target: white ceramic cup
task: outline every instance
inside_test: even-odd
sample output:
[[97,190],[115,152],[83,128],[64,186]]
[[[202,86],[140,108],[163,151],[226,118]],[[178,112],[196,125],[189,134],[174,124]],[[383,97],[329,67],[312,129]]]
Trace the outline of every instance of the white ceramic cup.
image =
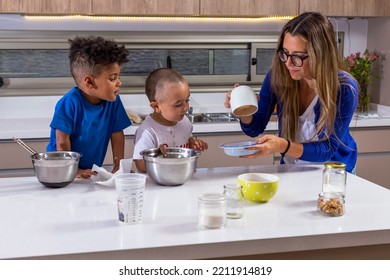
[[133,224],[138,223],[142,221],[142,216],[144,197],[144,192],[146,179],[146,175],[135,173],[123,173],[115,176],[115,184],[118,196],[117,202],[118,208],[118,215],[119,221],[125,224]]
[[239,117],[244,116],[248,116],[253,114],[257,111],[258,107],[258,101],[255,93],[251,88],[251,87],[245,85],[241,85],[239,86],[234,88],[231,92],[230,106],[233,114]]

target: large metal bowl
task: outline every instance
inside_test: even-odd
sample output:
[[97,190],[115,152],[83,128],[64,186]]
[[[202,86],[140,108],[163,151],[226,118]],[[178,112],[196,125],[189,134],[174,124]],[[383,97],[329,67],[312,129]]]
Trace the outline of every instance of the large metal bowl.
[[34,170],[37,177],[38,181],[47,187],[52,188],[59,188],[64,187],[68,185],[73,182],[77,174],[78,167],[79,161],[81,155],[79,153],[66,151],[59,151],[57,152],[38,153],[41,159],[38,159],[33,156],[31,158],[33,165]]
[[200,153],[199,151],[192,149],[167,147],[165,150],[168,156],[164,157],[159,148],[154,148],[145,150],[140,153],[143,157],[148,175],[158,184],[168,186],[176,186],[181,185],[189,179],[195,171],[198,157]]

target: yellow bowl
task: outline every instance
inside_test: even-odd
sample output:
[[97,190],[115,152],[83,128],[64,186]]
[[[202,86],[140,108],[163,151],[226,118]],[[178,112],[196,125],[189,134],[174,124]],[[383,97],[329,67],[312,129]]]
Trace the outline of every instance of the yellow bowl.
[[246,173],[238,176],[238,183],[242,188],[243,196],[249,201],[264,203],[269,201],[276,193],[278,189],[279,182],[279,178],[275,175],[263,173]]

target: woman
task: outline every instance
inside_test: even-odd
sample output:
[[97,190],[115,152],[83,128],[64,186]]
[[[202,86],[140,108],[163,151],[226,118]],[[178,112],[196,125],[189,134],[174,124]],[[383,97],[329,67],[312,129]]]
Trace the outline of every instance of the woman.
[[[335,35],[333,27],[327,18],[318,13],[304,13],[289,21],[284,27],[279,38],[276,54],[273,59],[272,68],[267,75],[261,88],[258,110],[254,115],[239,118],[243,132],[252,137],[256,137],[264,131],[272,113],[276,105],[279,122],[279,137],[271,135],[262,136],[255,141],[259,144],[251,148],[258,150],[255,154],[247,157],[258,157],[275,153],[282,153],[282,163],[341,161],[345,163],[347,172],[354,172],[357,158],[357,146],[349,131],[349,125],[357,106],[358,90],[358,85],[355,79],[347,73],[341,56],[337,48]],[[230,93],[228,91],[225,102],[225,106],[230,108]]]

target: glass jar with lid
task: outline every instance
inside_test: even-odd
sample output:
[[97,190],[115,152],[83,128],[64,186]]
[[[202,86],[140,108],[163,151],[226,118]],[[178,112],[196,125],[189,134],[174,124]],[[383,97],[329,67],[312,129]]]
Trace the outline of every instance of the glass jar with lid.
[[344,196],[346,195],[346,183],[347,177],[346,164],[341,162],[325,162],[324,165],[322,187],[322,193],[336,193],[340,194]]
[[317,209],[319,213],[323,214],[323,215],[336,217],[337,216],[342,216],[345,212],[345,201],[344,197],[345,196],[340,193],[320,193],[319,196],[317,205]]
[[207,228],[220,228],[225,226],[226,222],[226,213],[227,199],[226,195],[219,193],[205,193],[198,196],[198,207],[199,213],[198,222],[199,226]]

